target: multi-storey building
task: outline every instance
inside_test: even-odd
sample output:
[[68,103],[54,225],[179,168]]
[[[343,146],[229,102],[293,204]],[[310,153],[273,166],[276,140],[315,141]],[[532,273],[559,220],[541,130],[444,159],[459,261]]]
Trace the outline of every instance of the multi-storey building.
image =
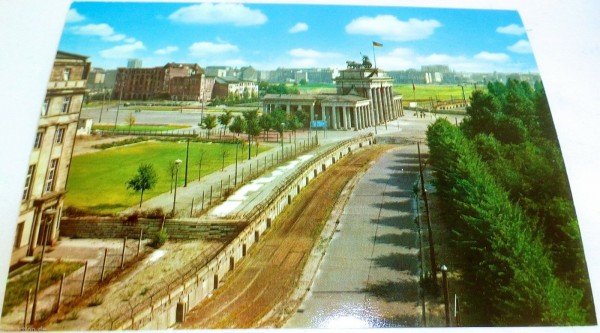
[[221,97],[225,97],[229,94],[230,95],[236,94],[243,97],[245,93],[249,96],[253,96],[258,95],[258,85],[253,81],[243,81],[233,77],[228,77],[224,78],[218,77],[215,80],[214,87],[212,91],[212,98]]
[[169,63],[164,66],[151,68],[118,68],[115,86],[113,90],[113,99],[136,100],[159,99],[166,99],[189,100],[198,101],[202,95],[207,95],[208,92],[203,94],[202,84],[204,81],[204,70],[196,64],[189,64]]
[[128,59],[127,66],[127,68],[142,68],[142,61],[141,59],[131,58],[133,59]]
[[33,148],[29,161],[29,165],[22,194],[22,200],[16,226],[16,233],[14,241],[14,248],[11,259],[11,265],[17,263],[21,258],[35,254],[36,247],[46,241],[51,244],[57,240],[59,232],[59,225],[76,133],[82,104],[87,91],[86,86],[90,65],[85,56],[58,51],[55,59],[47,89],[47,93],[42,106]]

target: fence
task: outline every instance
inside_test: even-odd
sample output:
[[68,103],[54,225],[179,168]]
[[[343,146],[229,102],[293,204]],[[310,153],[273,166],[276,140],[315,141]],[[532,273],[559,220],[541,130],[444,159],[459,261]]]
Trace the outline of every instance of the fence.
[[[30,317],[38,321],[43,320],[53,313],[58,313],[63,307],[75,304],[85,293],[93,288],[125,267],[131,262],[136,259],[142,250],[142,233],[140,232],[139,239],[130,240],[123,238],[123,245],[119,248],[106,248],[102,257],[96,260],[88,260],[83,267],[66,277],[63,273],[61,280],[37,295],[37,302],[36,313]],[[30,304],[29,297],[25,304],[24,315],[23,319],[24,327],[30,322],[29,316],[33,310],[33,304]]]
[[185,138],[198,136],[198,133],[194,130],[171,130],[173,131],[145,130],[142,131],[138,130],[127,130],[97,129],[92,131],[94,134],[103,135],[124,135],[131,136],[129,135],[142,136],[152,136],[175,137],[185,137]]
[[270,196],[252,209],[245,219],[248,223],[246,228],[242,231],[231,241],[225,245],[214,255],[209,258],[203,257],[187,265],[188,269],[161,281],[157,292],[149,296],[130,302],[128,308],[114,309],[103,316],[103,320],[92,327],[97,330],[158,329],[165,329],[177,322],[182,322],[188,310],[196,305],[217,289],[223,276],[234,269],[237,261],[241,260],[246,254],[249,248],[260,240],[261,235],[269,228],[277,215],[283,210],[308,182],[342,157],[354,150],[373,143],[374,139],[369,135],[338,143],[324,152],[315,160],[294,171],[283,180],[280,186],[272,191]]

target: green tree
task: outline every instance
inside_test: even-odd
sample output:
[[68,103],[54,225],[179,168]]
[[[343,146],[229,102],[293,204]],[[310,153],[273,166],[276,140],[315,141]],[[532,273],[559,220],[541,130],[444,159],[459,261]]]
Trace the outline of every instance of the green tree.
[[217,126],[217,117],[209,114],[204,117],[199,125],[203,128],[207,129],[207,138],[211,138],[210,137],[211,130]]
[[283,137],[283,133],[285,129],[285,124],[287,117],[287,116],[286,112],[282,109],[278,107],[271,113],[271,117],[272,123],[271,128],[272,128],[279,133],[280,137],[281,141]]
[[[472,307],[488,306],[488,317],[479,324],[512,325],[576,325],[586,323],[586,308],[583,295],[584,291],[579,285],[565,282],[563,278],[555,272],[555,262],[549,253],[544,237],[533,227],[535,218],[529,217],[521,207],[510,199],[510,194],[501,186],[476,150],[474,144],[454,126],[447,121],[440,119],[430,126],[427,133],[431,163],[436,175],[436,187],[448,216],[448,221],[452,221],[452,241],[466,260],[461,261],[462,280],[468,289],[476,292],[467,298]],[[490,157],[502,155],[502,149],[497,141],[480,137],[482,151]],[[509,162],[502,168],[512,169]]]
[[[253,111],[248,111],[242,114],[244,118],[246,125],[245,132],[248,136],[248,159],[252,158],[251,157],[251,148],[252,138],[256,138],[260,134],[261,128],[259,123],[258,114],[258,110],[251,110]],[[257,146],[258,148],[258,143]]]
[[229,127],[230,132],[235,133],[238,138],[240,134],[245,132],[246,128],[246,123],[245,119],[240,116],[236,116],[233,120],[232,124]]
[[298,117],[297,114],[289,114],[286,120],[286,125],[287,129],[291,131],[294,135],[294,137],[296,136],[296,132],[302,125],[302,123]]
[[[233,117],[232,112],[230,111],[225,111],[225,112],[218,116],[218,121],[219,123],[222,127],[222,134],[224,135],[227,127],[231,121],[231,120]],[[220,133],[220,137],[221,139],[221,135]]]
[[272,123],[273,123],[272,117],[270,113],[264,113],[259,119],[259,124],[265,134],[265,140],[267,136],[268,137],[269,132],[272,127]]
[[158,180],[158,177],[156,173],[152,164],[142,164],[138,167],[137,174],[127,181],[127,189],[132,189],[137,192],[141,191],[139,206],[140,208],[142,204],[144,191],[152,189],[156,184]]

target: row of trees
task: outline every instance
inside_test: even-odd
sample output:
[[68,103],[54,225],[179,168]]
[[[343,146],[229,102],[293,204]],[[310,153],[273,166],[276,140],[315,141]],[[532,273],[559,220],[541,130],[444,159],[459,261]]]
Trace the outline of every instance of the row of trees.
[[225,105],[229,106],[241,104],[251,103],[258,102],[259,100],[258,94],[247,89],[240,94],[238,93],[229,93],[224,97],[215,97],[212,102],[212,105]]
[[[238,140],[242,134],[247,134],[248,152],[248,159],[251,159],[251,144],[254,139],[257,155],[259,144],[258,137],[263,133],[268,136],[269,130],[275,130],[283,141],[283,131],[288,130],[295,134],[297,130],[308,124],[308,116],[306,112],[298,112],[291,114],[287,114],[283,109],[279,108],[272,112],[260,115],[257,110],[244,112],[241,116],[233,116],[232,111],[227,111],[217,116],[210,114],[205,116],[199,125],[203,128],[207,129],[207,138],[210,138],[211,130],[217,127],[217,123],[221,125],[219,136],[224,135],[227,129],[236,135]],[[139,206],[141,207],[145,190],[151,190],[157,183],[158,177],[152,164],[141,164],[133,177],[127,181],[126,187],[140,193],[140,199]],[[170,165],[171,176],[174,176],[175,164]],[[132,120],[130,126],[135,122],[135,117],[132,116]],[[245,143],[242,140],[242,150]]]
[[283,109],[277,108],[275,111],[259,115],[257,110],[247,111],[240,116],[233,116],[232,111],[227,111],[217,116],[211,114],[204,116],[199,126],[207,130],[207,138],[210,138],[211,131],[219,125],[221,126],[219,133],[219,139],[226,133],[227,129],[239,138],[241,134],[246,134],[249,145],[249,159],[250,157],[250,145],[254,139],[257,149],[259,144],[258,139],[261,133],[268,137],[270,131],[275,130],[279,135],[281,139],[285,130],[291,131],[295,135],[297,130],[308,125],[309,120],[306,111],[287,114]]
[[506,84],[496,82],[488,84],[488,92],[477,90],[473,92],[466,117],[459,129],[441,118],[429,127],[427,137],[430,150],[430,161],[436,176],[435,184],[452,231],[453,244],[458,252],[463,253],[464,261],[459,263],[464,285],[471,291],[467,301],[472,308],[489,309],[476,325],[581,325],[595,322],[590,286],[577,222],[564,166],[543,86],[537,83],[533,88],[525,82],[510,81]]

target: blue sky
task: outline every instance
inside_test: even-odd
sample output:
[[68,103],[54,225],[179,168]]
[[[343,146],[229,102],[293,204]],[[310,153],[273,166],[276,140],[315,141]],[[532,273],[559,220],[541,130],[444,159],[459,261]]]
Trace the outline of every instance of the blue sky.
[[59,46],[60,50],[89,56],[93,66],[108,69],[125,66],[129,57],[142,59],[144,67],[161,66],[168,62],[197,63],[201,66],[220,65],[238,67],[251,65],[258,69],[313,67],[345,68],[345,60],[360,61],[361,53],[373,58],[372,40],[382,43],[383,47],[375,49],[377,66],[386,70],[418,69],[423,65],[443,64],[458,72],[539,72],[521,18],[516,11],[444,9],[366,6],[276,4],[188,3],[163,3],[75,2],[69,11]]

